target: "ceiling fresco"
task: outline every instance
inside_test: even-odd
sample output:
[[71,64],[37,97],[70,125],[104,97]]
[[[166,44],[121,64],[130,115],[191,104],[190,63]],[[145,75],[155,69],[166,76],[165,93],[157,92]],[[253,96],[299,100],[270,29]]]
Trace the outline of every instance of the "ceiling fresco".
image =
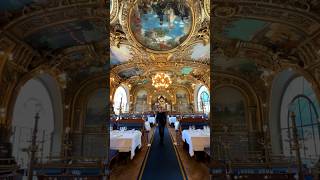
[[142,74],[143,72],[142,70],[136,67],[135,67],[133,68],[132,68],[120,71],[118,74],[121,78],[126,79],[127,79],[134,76],[138,76]]
[[209,59],[210,57],[210,44],[203,45],[205,44],[202,43],[196,43],[198,44],[194,45],[191,51],[192,52],[191,57],[191,59],[196,60],[202,60]]
[[[18,58],[13,61],[24,72],[38,68],[42,65],[57,67],[62,71],[68,71],[68,73],[89,76],[104,71],[104,65],[110,62],[112,73],[116,80],[123,81],[133,79],[138,83],[149,83],[136,76],[148,76],[149,72],[164,70],[172,72],[176,76],[194,77],[198,80],[208,83],[209,63],[213,62],[222,71],[231,72],[260,73],[260,69],[270,69],[274,70],[291,64],[304,68],[313,68],[320,56],[320,22],[317,18],[320,14],[320,3],[316,1],[272,1],[254,0],[250,1],[214,0],[211,12],[213,19],[213,34],[210,34],[209,0],[196,1],[168,0],[138,0],[134,1],[114,0],[107,7],[98,0],[58,0],[1,0],[0,5],[0,14],[1,36],[12,41],[20,55],[29,54],[31,59]],[[110,34],[106,34],[104,18],[109,15],[113,17],[110,21]],[[213,37],[213,52],[214,58],[210,60],[209,36]],[[94,44],[102,43],[110,36],[110,48],[105,45],[98,48]],[[85,45],[85,48],[77,50],[71,53],[65,53],[66,49]],[[308,16],[303,16],[300,12],[305,12]],[[17,39],[9,38],[14,35]]]
[[[210,51],[209,37],[209,17],[204,14],[204,2],[198,1],[165,0],[161,1],[151,0],[152,1],[138,0],[132,4],[119,1],[119,6],[123,8],[119,13],[116,21],[111,21],[111,36],[110,40],[111,46],[111,59],[112,73],[120,79],[120,81],[125,81],[130,83],[134,86],[141,85],[151,86],[151,75],[160,71],[168,72],[174,83],[189,85],[191,81],[195,81],[196,78],[186,79],[182,76],[193,76],[192,72],[196,69],[201,68],[209,68],[208,64]],[[125,43],[128,47],[122,47]]]
[[231,23],[226,26],[224,30],[223,35],[224,36],[231,39],[236,39],[244,41],[249,41],[258,33],[268,24],[267,22],[258,20],[250,19],[240,19],[232,21],[231,22]]
[[74,80],[78,83],[79,83],[79,81],[89,78],[90,78],[90,76],[97,74],[103,74],[107,72],[108,68],[107,64],[99,62],[100,61],[93,60],[89,62],[91,63],[89,64],[80,66],[77,71],[75,71],[72,69],[67,70],[68,76]]
[[132,32],[135,39],[145,47],[153,50],[160,51],[170,50],[180,45],[186,39],[190,32],[192,23],[192,14],[191,10],[187,5],[187,4],[180,1],[170,1],[140,1],[131,9],[130,20],[130,29]]
[[255,35],[252,40],[254,42],[258,42],[264,44],[264,45],[273,49],[280,49],[282,50],[296,48],[304,38],[304,34],[288,26],[282,24],[276,23],[270,23],[270,24],[260,31],[260,33]]
[[254,61],[246,57],[241,57],[229,58],[225,56],[221,55],[220,56],[216,56],[215,61],[215,65],[217,69],[230,72],[236,72],[247,75],[249,74],[254,75],[260,75],[262,72],[259,67],[258,67]]
[[49,28],[43,29],[30,35],[25,38],[25,41],[29,43],[33,48],[50,51],[62,48],[66,48],[72,46],[82,45],[99,41],[106,39],[107,35],[105,34],[104,23],[103,21],[94,21],[83,20],[79,21],[76,21],[68,23],[60,24],[53,26]]
[[35,3],[39,4],[43,4],[47,3],[48,0],[1,0],[0,3],[0,12],[7,11],[15,11],[19,10],[28,5]]
[[130,60],[133,56],[131,51],[131,47],[129,45],[125,45],[121,44],[119,48],[115,46],[111,46],[110,49],[110,62],[111,66],[118,65],[126,62]]

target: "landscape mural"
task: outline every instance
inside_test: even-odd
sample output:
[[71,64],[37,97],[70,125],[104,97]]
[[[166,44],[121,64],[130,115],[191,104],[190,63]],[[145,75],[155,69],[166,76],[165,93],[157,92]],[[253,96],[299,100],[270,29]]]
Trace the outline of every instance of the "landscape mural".
[[[215,94],[216,96],[215,117],[218,122],[229,124],[240,124],[245,125],[245,101],[243,96],[238,90],[231,87],[225,87],[217,89]],[[227,97],[229,98],[224,98]]]
[[105,89],[100,89],[92,95],[89,100],[87,106],[86,118],[85,122],[85,126],[88,127],[96,126],[100,126],[104,125],[105,121],[106,113],[106,104],[105,104],[107,100],[106,101]]

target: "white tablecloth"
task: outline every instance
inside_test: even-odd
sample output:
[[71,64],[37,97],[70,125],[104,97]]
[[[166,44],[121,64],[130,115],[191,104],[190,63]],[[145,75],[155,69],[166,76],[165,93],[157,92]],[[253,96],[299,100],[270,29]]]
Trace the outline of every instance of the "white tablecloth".
[[155,124],[155,117],[148,117],[147,121],[151,124],[151,123],[154,124]]
[[202,129],[198,129],[196,130],[183,130],[182,133],[182,140],[187,143],[188,143],[189,147],[189,153],[191,157],[194,156],[194,151],[204,151],[204,148],[210,146],[210,132],[206,132]]
[[150,131],[151,129],[150,124],[147,120],[145,123],[145,130]]
[[169,124],[177,122],[176,121],[176,117],[170,117],[168,118]]
[[178,130],[179,128],[179,121],[176,121],[174,124],[175,130]]
[[121,131],[117,130],[113,130],[111,131],[110,132],[110,149],[115,149],[120,151],[118,152],[130,152],[131,150],[131,159],[133,159],[135,152],[136,147],[141,148],[141,138],[142,134],[140,131],[136,130]]

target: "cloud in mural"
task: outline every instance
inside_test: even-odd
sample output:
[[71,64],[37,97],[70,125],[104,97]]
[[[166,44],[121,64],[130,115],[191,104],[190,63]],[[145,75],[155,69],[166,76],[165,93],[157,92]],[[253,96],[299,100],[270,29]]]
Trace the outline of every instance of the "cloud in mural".
[[120,48],[113,46],[111,46],[111,65],[115,65],[120,64],[126,62],[130,59],[132,58],[132,56],[130,48],[128,45],[121,45]]
[[197,44],[193,47],[192,52],[191,58],[196,60],[198,59],[202,59],[209,58],[210,56],[210,44],[208,44],[204,46],[202,43],[199,43]]

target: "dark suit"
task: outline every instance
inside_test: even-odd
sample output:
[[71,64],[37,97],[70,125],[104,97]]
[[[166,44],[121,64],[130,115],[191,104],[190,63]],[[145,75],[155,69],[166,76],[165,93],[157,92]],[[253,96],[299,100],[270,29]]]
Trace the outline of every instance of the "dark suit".
[[164,133],[164,129],[166,124],[166,113],[164,112],[158,112],[157,115],[156,120],[158,124],[159,129],[159,133],[161,141],[163,140]]

